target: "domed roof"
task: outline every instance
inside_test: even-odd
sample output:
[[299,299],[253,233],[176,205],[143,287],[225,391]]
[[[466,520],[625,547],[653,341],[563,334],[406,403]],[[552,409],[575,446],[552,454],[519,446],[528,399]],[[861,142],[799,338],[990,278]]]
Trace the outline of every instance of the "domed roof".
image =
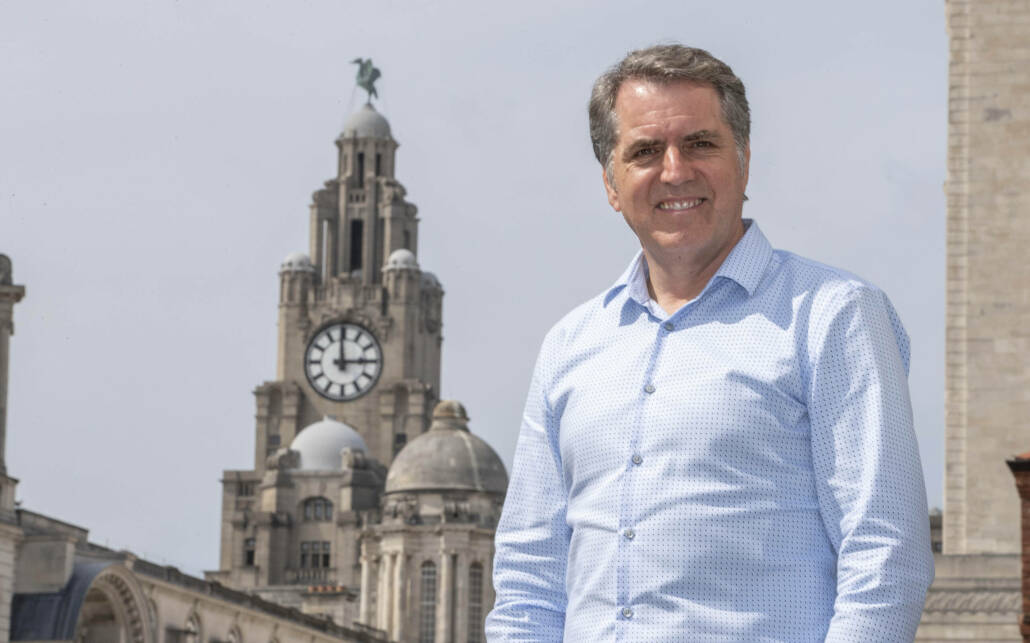
[[405,248],[401,248],[392,252],[389,256],[383,270],[406,269],[411,269],[418,270],[419,267],[415,255],[409,250]]
[[281,270],[288,271],[301,271],[314,272],[314,267],[309,258],[305,253],[299,252],[295,252],[288,255],[283,261],[281,265]]
[[503,494],[507,487],[508,479],[505,468],[499,457],[486,442],[469,432],[467,426],[468,418],[463,406],[455,401],[441,401],[434,410],[433,422],[429,430],[409,442],[395,458],[387,474],[385,492],[451,490],[479,491]]
[[320,421],[303,428],[294,439],[289,448],[300,454],[299,470],[337,471],[341,469],[341,453],[345,448],[358,449],[367,452],[367,446],[358,432],[348,425],[326,416]]
[[388,121],[368,103],[367,103],[349,117],[344,126],[343,136],[370,137],[388,139],[392,137]]
[[442,288],[442,287],[438,279],[432,272],[426,271],[422,271],[421,276],[421,281],[423,285],[427,287]]

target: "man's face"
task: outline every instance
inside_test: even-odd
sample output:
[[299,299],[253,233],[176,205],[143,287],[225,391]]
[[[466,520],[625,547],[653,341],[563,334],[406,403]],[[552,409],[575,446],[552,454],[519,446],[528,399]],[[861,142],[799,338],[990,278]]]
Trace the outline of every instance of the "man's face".
[[613,182],[605,172],[604,181],[610,205],[622,214],[639,239],[648,260],[700,266],[725,258],[742,233],[741,215],[750,151],[746,147],[744,169],[740,167],[732,131],[723,118],[718,96],[712,86],[685,81],[664,85],[632,79],[621,85],[615,105],[619,134],[612,158]]

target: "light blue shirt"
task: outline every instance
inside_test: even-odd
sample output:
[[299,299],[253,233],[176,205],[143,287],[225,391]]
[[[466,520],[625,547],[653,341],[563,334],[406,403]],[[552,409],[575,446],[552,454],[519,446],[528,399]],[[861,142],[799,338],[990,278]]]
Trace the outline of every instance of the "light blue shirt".
[[772,248],[754,222],[749,228],[700,295],[669,317],[647,294],[645,260],[639,254],[612,288],[569,313],[546,336],[533,374],[506,499],[496,536],[495,605],[486,622],[489,641],[691,641],[878,642],[912,641],[933,574],[926,499],[907,385],[910,341],[885,293],[851,274]]

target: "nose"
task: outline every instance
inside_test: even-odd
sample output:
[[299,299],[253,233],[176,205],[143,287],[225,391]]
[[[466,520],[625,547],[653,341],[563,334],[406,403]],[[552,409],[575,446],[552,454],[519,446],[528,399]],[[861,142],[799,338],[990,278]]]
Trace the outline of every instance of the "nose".
[[689,181],[694,178],[694,170],[689,159],[685,158],[681,151],[675,146],[669,146],[666,150],[663,159],[663,163],[661,177],[662,182],[672,185],[678,185]]

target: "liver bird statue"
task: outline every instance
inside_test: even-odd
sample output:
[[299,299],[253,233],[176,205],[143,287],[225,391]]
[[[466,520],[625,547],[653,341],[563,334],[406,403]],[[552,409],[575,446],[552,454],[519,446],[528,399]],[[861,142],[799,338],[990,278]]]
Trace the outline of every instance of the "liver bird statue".
[[377,79],[381,76],[380,70],[374,66],[371,59],[356,58],[351,63],[359,65],[356,80],[356,84],[368,92],[368,99],[367,101],[370,105],[372,97],[378,97],[374,84]]

